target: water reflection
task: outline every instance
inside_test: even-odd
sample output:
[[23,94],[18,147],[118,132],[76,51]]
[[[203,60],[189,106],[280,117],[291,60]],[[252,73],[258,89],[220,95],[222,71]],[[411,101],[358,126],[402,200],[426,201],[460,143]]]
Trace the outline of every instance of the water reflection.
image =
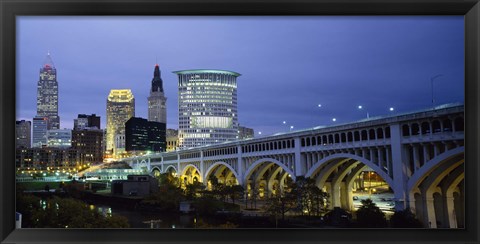
[[118,215],[126,217],[128,220],[131,228],[194,228],[194,222],[196,222],[195,216],[184,215],[176,213],[166,212],[167,213],[149,212],[143,212],[137,211],[105,205],[98,204],[96,205],[90,205],[90,209],[91,208],[97,209],[98,212],[105,216],[114,216]]

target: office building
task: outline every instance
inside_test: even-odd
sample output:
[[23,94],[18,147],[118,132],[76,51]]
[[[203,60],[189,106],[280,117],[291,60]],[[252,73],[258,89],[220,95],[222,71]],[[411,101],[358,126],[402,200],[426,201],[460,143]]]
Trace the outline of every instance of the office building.
[[150,96],[148,98],[148,120],[151,121],[158,122],[166,124],[167,123],[166,112],[166,98],[164,94],[163,86],[163,82],[158,64],[156,63],[154,71],[154,76],[151,82]]
[[100,116],[96,116],[96,114],[89,115],[83,114],[78,114],[77,119],[74,119],[74,130],[80,130],[84,129],[88,127],[96,127],[97,129],[101,129],[100,125],[101,125],[100,121]]
[[80,130],[72,130],[72,149],[78,150],[80,154],[81,161],[88,163],[95,163],[103,161],[103,156],[104,150],[103,141],[104,134],[103,130],[92,127],[87,127]]
[[239,126],[239,139],[243,139],[254,138],[254,130],[252,128],[242,127],[244,126]]
[[179,146],[181,149],[236,140],[238,136],[237,92],[237,77],[241,75],[235,72],[220,70],[184,70],[172,72],[178,75],[179,101]]
[[22,120],[20,121],[16,121],[16,148],[30,148],[31,146],[31,122],[29,121]]
[[57,74],[56,69],[51,58],[50,53],[48,53],[46,59],[43,66],[40,70],[40,74],[38,83],[37,88],[37,116],[42,117],[46,117],[48,121],[47,125],[47,129],[60,129],[60,118],[58,114],[58,89]]
[[47,146],[53,148],[67,148],[71,147],[72,134],[72,130],[68,129],[53,129],[51,130],[47,130]]
[[107,109],[106,113],[107,118],[106,135],[106,152],[115,158],[119,156],[125,151],[125,124],[130,118],[135,116],[135,100],[133,95],[130,89],[126,89],[116,90],[114,89],[110,91],[107,100]]
[[83,165],[83,163],[80,159],[80,155],[78,151],[74,149],[68,148],[51,148],[46,147],[42,148],[16,148],[16,167],[24,169],[25,168],[33,168],[43,170],[54,167],[55,168],[68,168],[75,169],[79,165]]
[[166,142],[166,151],[169,152],[177,150],[178,146],[178,130],[172,129],[167,129]]
[[38,116],[32,119],[32,147],[39,148],[40,148],[47,145],[47,134],[48,122],[48,118],[44,117],[38,117]]
[[166,127],[165,123],[156,122],[141,118],[132,117],[126,122],[125,127],[125,137],[126,151],[132,154],[147,152],[161,152],[165,151],[166,147]]

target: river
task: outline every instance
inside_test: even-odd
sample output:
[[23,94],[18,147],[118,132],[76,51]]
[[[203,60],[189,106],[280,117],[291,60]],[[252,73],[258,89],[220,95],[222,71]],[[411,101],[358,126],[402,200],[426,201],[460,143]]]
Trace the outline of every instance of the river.
[[101,204],[97,204],[89,206],[92,208],[94,208],[104,215],[118,215],[126,217],[128,220],[131,228],[193,228],[196,221],[196,217],[195,216],[177,213],[163,212],[164,213],[154,212],[149,212],[135,211],[124,208],[115,207],[111,207],[107,205]]

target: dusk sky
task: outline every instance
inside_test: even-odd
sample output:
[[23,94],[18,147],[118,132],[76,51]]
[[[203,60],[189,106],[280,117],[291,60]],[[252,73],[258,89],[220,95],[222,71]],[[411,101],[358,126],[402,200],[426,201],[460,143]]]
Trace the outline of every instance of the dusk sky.
[[[178,95],[177,76],[171,72],[186,69],[218,69],[238,72],[238,114],[240,124],[265,135],[288,130],[292,124],[295,130],[324,125],[340,124],[365,119],[367,111],[371,117],[413,111],[432,107],[430,78],[442,74],[434,80],[435,105],[464,102],[464,16],[404,16],[348,17],[344,16],[290,17],[123,17],[17,17],[17,119],[32,120],[36,113],[36,94],[39,71],[49,51],[56,68],[59,87],[59,113],[62,128],[73,128],[73,120],[79,114],[100,114],[102,129],[106,124],[106,99],[111,89],[131,89],[135,98],[135,116],[147,118],[147,100],[155,64],[159,63],[167,102],[167,128],[178,129]],[[364,110],[357,109],[360,104]],[[395,112],[388,111],[391,106]]]

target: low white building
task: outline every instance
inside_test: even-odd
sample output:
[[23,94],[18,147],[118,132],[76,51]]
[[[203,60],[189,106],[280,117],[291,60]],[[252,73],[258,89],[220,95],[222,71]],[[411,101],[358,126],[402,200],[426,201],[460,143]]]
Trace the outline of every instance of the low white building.
[[69,129],[56,129],[52,130],[47,130],[47,143],[48,147],[61,148],[66,148],[71,147],[72,133],[73,132]]

